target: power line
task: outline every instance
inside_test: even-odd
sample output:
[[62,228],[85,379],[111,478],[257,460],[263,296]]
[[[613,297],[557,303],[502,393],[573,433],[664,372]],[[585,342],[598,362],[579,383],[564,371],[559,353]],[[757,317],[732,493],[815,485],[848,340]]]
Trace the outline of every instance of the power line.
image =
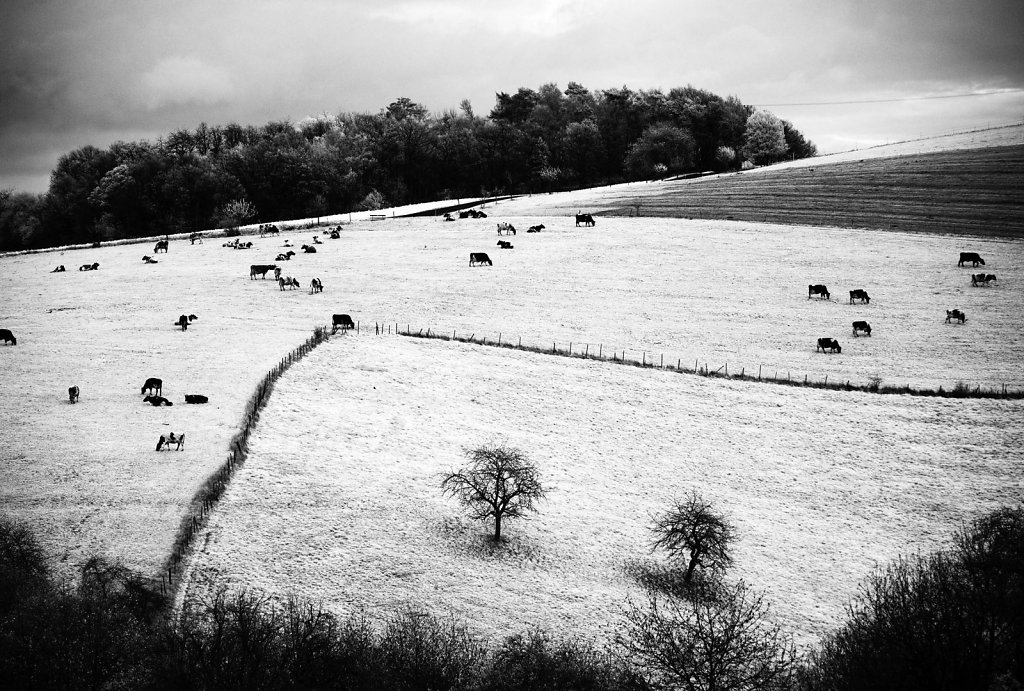
[[809,106],[847,105],[891,103],[911,101],[932,100],[988,96],[1024,92],[1024,88],[1014,88],[988,92],[977,92],[957,94],[910,97],[906,97],[890,99],[854,100],[842,101],[788,103],[752,104],[757,107]]

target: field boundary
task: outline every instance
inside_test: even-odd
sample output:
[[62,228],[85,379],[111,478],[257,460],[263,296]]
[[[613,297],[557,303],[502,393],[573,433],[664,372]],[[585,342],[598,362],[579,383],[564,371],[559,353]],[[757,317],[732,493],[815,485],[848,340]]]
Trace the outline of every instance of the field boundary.
[[[864,384],[854,384],[849,380],[829,380],[828,374],[821,380],[812,379],[807,375],[793,377],[791,371],[786,371],[785,378],[781,378],[777,369],[766,370],[759,366],[757,374],[747,375],[743,367],[739,373],[729,371],[728,361],[714,370],[707,361],[695,360],[692,368],[678,357],[676,363],[665,362],[665,355],[641,349],[614,349],[610,357],[604,354],[603,344],[599,344],[596,352],[592,351],[590,343],[577,343],[575,352],[572,341],[560,349],[554,340],[551,347],[523,344],[521,338],[515,341],[507,338],[503,340],[503,332],[497,338],[489,340],[484,336],[477,338],[475,333],[468,336],[459,336],[455,331],[442,333],[429,328],[414,330],[407,324],[404,332],[398,323],[375,323],[375,335],[397,335],[407,337],[443,340],[532,352],[540,354],[609,362],[642,368],[656,369],[698,376],[780,385],[844,391],[855,391],[878,394],[900,394],[916,396],[950,398],[1024,399],[1024,390],[1009,390],[1005,384],[1000,388],[984,388],[980,385],[971,386],[961,381],[948,390],[941,386],[937,389],[915,388],[909,385],[897,386],[882,385],[880,378]],[[627,352],[633,353],[633,358],[627,357]],[[642,354],[640,359],[635,358],[636,353]]]
[[326,326],[317,326],[312,335],[282,358],[278,364],[266,374],[250,396],[243,415],[241,428],[231,439],[228,453],[222,465],[209,476],[193,497],[186,513],[179,525],[171,551],[160,571],[161,591],[173,599],[181,578],[182,570],[196,536],[206,525],[210,514],[220,500],[235,472],[247,459],[249,437],[280,376],[293,365],[330,338],[330,332]]

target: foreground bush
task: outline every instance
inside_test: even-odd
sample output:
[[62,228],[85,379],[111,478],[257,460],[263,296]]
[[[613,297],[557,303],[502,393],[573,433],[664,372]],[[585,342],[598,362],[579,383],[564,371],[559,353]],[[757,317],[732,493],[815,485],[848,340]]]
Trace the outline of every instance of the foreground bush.
[[802,684],[808,690],[954,689],[958,690],[1019,689],[1024,678],[1024,507],[1001,509],[979,519],[956,535],[952,549],[931,555],[901,559],[870,576],[849,608],[848,621],[840,630],[828,637],[811,657]]

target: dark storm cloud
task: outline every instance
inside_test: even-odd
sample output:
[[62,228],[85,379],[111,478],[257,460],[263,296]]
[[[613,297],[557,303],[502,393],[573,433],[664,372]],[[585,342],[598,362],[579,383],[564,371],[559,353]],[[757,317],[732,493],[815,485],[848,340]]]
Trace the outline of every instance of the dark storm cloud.
[[[0,5],[0,185],[42,191],[59,152],[88,143],[104,146],[118,139],[151,138],[178,128],[235,121],[248,124],[341,111],[376,111],[403,95],[438,111],[457,107],[462,98],[471,100],[478,114],[491,111],[495,92],[577,81],[594,90],[626,85],[634,89],[669,88],[690,84],[752,103],[796,103],[934,95],[1024,88],[1024,3],[950,0],[735,1],[635,0],[630,2],[555,0],[380,0],[373,2],[306,0],[140,2],[121,0],[14,2]],[[896,139],[907,115],[864,107],[812,111],[775,108],[818,143]],[[913,109],[928,133],[947,130],[973,118],[978,126],[994,118],[1020,119],[1024,99],[975,98],[962,103]]]

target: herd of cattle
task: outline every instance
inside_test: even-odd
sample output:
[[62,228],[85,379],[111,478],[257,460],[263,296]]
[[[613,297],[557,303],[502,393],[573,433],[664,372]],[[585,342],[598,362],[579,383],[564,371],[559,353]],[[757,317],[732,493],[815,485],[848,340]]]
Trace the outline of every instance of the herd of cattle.
[[[816,352],[841,353],[841,346],[836,339],[829,337],[824,337],[817,340]],[[976,252],[961,252],[957,267],[962,267],[969,262],[975,267],[979,265],[985,266],[985,260]],[[808,299],[817,296],[826,300],[830,300],[830,293],[825,285],[816,284],[808,286]],[[971,274],[971,286],[986,286],[997,280],[995,274]],[[966,315],[961,309],[946,310],[945,324],[955,321],[961,324],[965,323],[967,319]],[[870,297],[864,289],[854,289],[849,292],[849,303],[853,304],[858,300],[863,304],[870,303]],[[853,322],[853,336],[857,336],[862,333],[870,337],[872,329],[867,321],[859,320]]]

